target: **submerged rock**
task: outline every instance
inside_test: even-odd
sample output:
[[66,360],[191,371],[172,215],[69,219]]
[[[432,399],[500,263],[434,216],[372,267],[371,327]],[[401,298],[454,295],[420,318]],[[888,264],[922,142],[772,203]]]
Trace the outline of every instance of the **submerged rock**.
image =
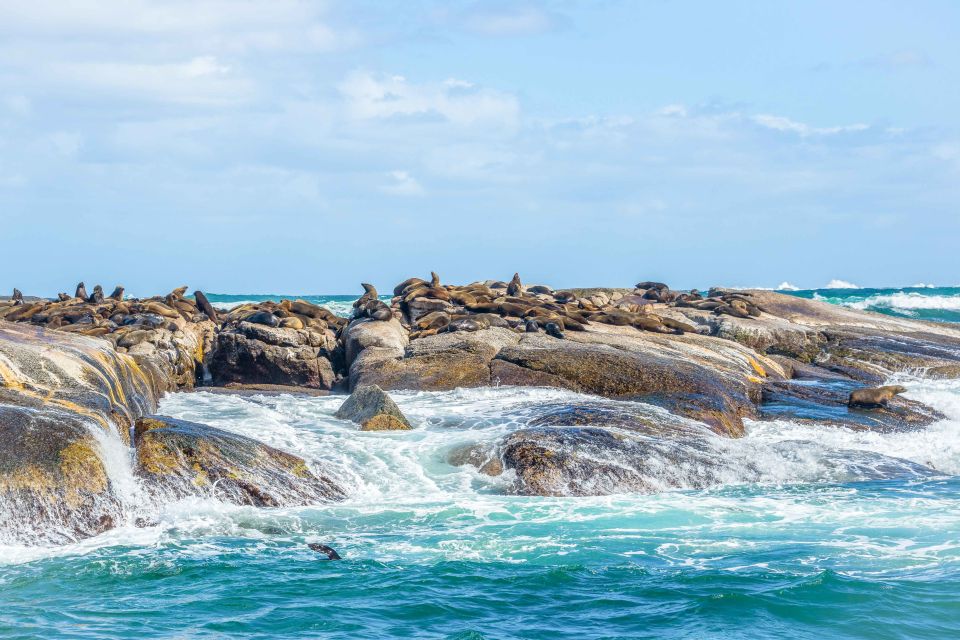
[[208,496],[235,504],[265,507],[308,505],[343,499],[345,490],[330,477],[314,475],[303,459],[249,438],[197,423],[155,416],[138,419],[135,431],[135,444],[137,452],[137,473],[154,493],[179,498],[190,496]]
[[358,386],[336,412],[335,417],[353,421],[361,426],[361,430],[366,431],[408,430],[412,428],[409,422],[389,395],[376,385]]

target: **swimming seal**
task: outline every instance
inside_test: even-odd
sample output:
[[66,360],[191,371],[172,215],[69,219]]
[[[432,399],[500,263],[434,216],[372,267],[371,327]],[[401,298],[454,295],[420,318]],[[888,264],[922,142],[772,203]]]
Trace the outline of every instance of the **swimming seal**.
[[214,322],[219,322],[218,314],[217,313],[210,303],[208,299],[202,291],[196,290],[194,295],[198,308],[206,314],[208,318]]
[[326,545],[318,543],[309,543],[307,547],[316,552],[325,554],[329,560],[342,560],[341,556],[333,549]]
[[512,278],[507,287],[507,296],[519,296],[522,294],[523,290],[522,284],[518,273],[515,273]]
[[867,388],[855,390],[849,394],[848,406],[854,408],[877,408],[885,406],[895,396],[907,391],[906,387],[899,385],[889,385],[873,388]]

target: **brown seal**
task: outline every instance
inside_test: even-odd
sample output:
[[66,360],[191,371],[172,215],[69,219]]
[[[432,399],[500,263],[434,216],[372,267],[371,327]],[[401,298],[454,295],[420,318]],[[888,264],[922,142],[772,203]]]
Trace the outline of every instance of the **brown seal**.
[[867,388],[855,390],[849,394],[848,406],[855,408],[877,408],[885,406],[895,396],[907,391],[906,387],[899,385],[889,385],[873,388]]
[[219,320],[217,312],[211,304],[208,299],[202,291],[196,290],[194,295],[198,308],[206,314],[208,318],[214,322],[219,322]]
[[507,296],[518,296],[522,295],[523,291],[523,287],[518,273],[515,273],[512,278],[507,287]]

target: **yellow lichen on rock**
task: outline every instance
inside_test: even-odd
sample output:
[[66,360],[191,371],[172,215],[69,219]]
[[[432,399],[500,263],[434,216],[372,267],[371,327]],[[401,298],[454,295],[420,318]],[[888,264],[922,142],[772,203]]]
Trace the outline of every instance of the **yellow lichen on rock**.
[[93,439],[86,439],[71,443],[60,452],[60,470],[64,479],[62,488],[65,492],[65,500],[68,505],[75,508],[81,504],[85,493],[92,494],[99,494],[107,490],[109,483],[105,468],[101,459],[94,447]]

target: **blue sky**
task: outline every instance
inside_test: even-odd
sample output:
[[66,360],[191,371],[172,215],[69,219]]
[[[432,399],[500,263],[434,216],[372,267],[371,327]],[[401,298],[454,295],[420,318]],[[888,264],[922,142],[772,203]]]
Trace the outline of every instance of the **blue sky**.
[[960,4],[953,2],[361,2],[193,0],[4,0],[0,5],[0,233],[4,256],[0,287],[41,295],[71,289],[78,279],[147,294],[184,284],[220,293],[353,293],[362,279],[386,289],[403,278],[436,270],[448,283],[513,275],[557,286],[623,285],[654,278],[678,287],[723,285],[774,286],[785,280],[809,288],[839,277],[863,285],[956,284],[960,218],[960,37]]

